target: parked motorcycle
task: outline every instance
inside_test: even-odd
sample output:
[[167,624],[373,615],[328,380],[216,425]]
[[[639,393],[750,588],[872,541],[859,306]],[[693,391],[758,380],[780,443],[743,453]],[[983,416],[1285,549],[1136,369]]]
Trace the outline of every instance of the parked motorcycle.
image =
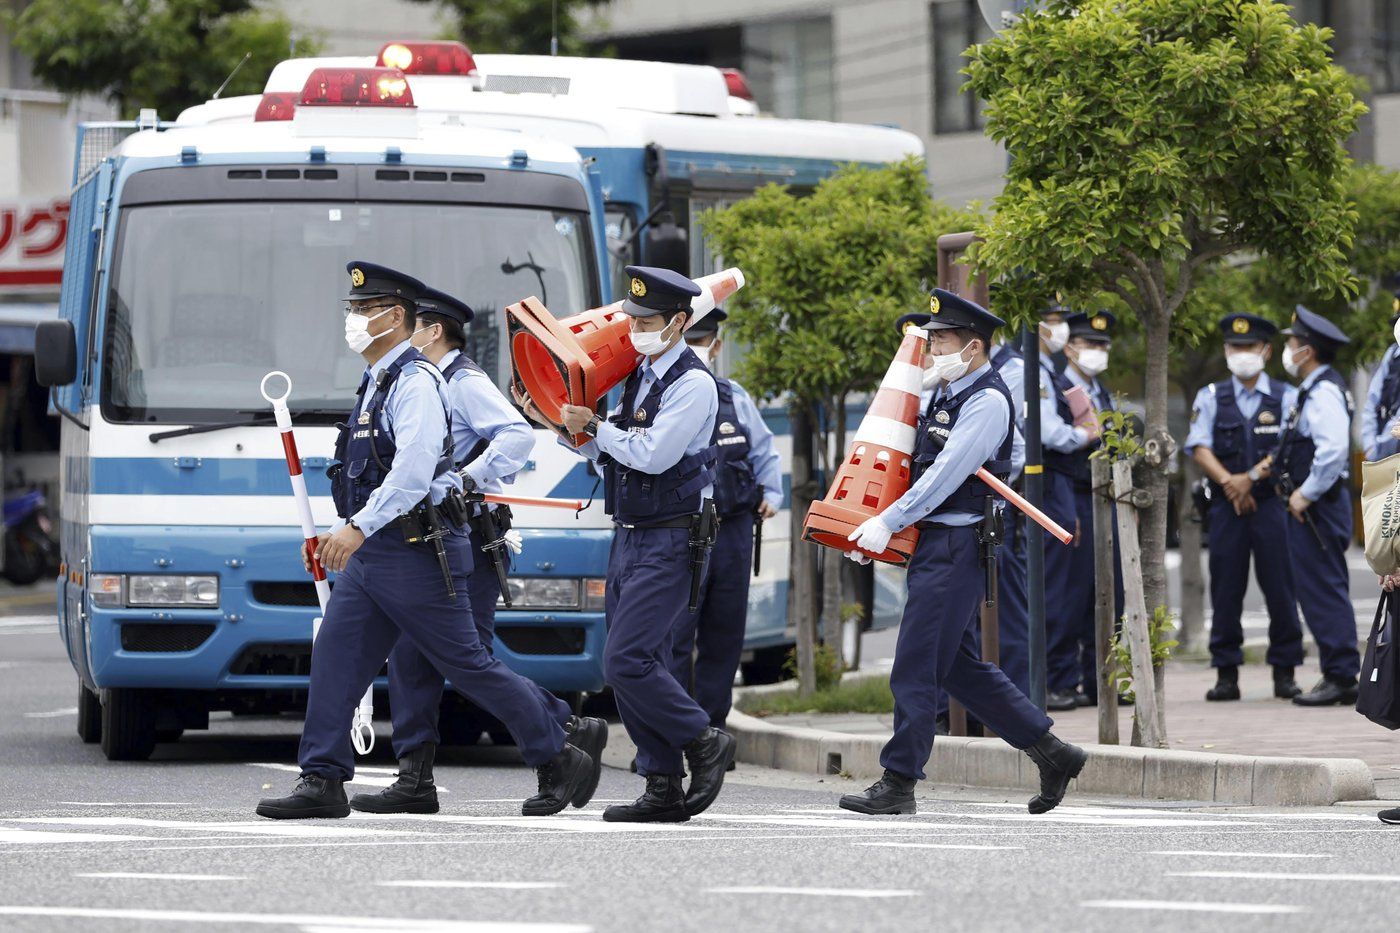
[[56,577],[60,564],[59,547],[55,537],[55,525],[48,511],[46,499],[42,491],[37,489],[21,489],[7,494],[3,502],[4,556],[3,577],[11,583],[17,585],[28,585],[44,577]]

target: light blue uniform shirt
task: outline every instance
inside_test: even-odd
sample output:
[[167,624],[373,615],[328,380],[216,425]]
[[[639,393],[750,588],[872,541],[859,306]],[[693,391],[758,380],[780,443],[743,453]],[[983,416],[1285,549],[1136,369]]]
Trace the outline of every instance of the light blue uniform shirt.
[[[935,461],[904,495],[882,513],[881,518],[887,526],[897,532],[926,518],[979,468],[995,457],[1012,421],[1012,412],[1005,399],[995,389],[983,389],[964,402],[944,448]],[[979,513],[956,511],[941,514],[930,520],[937,524],[952,526],[975,525],[983,516]],[[969,387],[991,367],[988,362],[944,388],[944,396],[950,397]]]
[[1400,352],[1400,348],[1393,344],[1388,347],[1369,384],[1365,406],[1362,412],[1362,436],[1366,460],[1379,460],[1400,450],[1400,442],[1391,437],[1390,428],[1400,420],[1400,411],[1393,415],[1386,425],[1377,424],[1376,410],[1380,403],[1385,377],[1390,365],[1400,365],[1394,362]]
[[[576,449],[594,461],[605,452],[620,464],[647,474],[658,475],[673,467],[686,455],[697,454],[711,445],[718,406],[717,388],[711,375],[702,369],[694,369],[685,373],[663,391],[661,407],[650,426],[625,430],[605,421],[599,428],[597,437]],[[680,341],[654,361],[643,359],[639,366],[642,376],[635,398],[639,401],[645,398],[653,385],[677,362],[686,347],[685,341]],[[712,499],[713,487],[706,487],[701,494],[702,499]],[[622,409],[620,405],[609,414],[617,414]]]
[[1053,383],[1051,364],[1048,360],[1042,357],[1040,366],[1041,410],[1041,447],[1062,453],[1070,453],[1086,447],[1089,442],[1087,433],[1061,418],[1057,407],[1058,391]]
[[781,509],[784,499],[780,459],[774,445],[774,437],[748,392],[735,381],[729,380],[733,393],[735,413],[749,440],[749,449],[746,459],[753,470],[756,480],[764,489],[764,500],[776,511]]
[[[455,458],[459,464],[483,439],[489,444],[479,457],[462,469],[475,481],[477,490],[484,493],[500,492],[504,483],[513,482],[515,474],[523,467],[532,452],[535,438],[533,430],[486,374],[464,368],[444,387],[451,419]],[[460,350],[451,350],[439,361],[439,368],[445,370],[460,354]]]
[[[411,510],[431,492],[433,504],[440,503],[450,490],[461,488],[461,478],[451,470],[434,479],[436,465],[443,452],[443,442],[447,432],[446,402],[440,373],[425,360],[421,364],[406,366],[391,386],[378,416],[380,429],[393,441],[396,451],[389,472],[380,486],[371,493],[365,506],[352,516],[360,530],[368,537]],[[411,347],[406,338],[368,368],[370,382],[365,391],[366,405],[378,376]],[[332,533],[345,526],[346,522],[339,519],[329,528]]]
[[1298,393],[1314,385],[1303,406],[1298,427],[1298,436],[1311,438],[1316,446],[1311,471],[1307,479],[1299,488],[1302,495],[1312,501],[1316,501],[1340,479],[1348,474],[1347,466],[1350,444],[1349,434],[1350,424],[1342,391],[1330,382],[1317,384],[1320,377],[1330,366],[1321,366],[1301,382]]
[[[1212,383],[1199,390],[1193,403],[1191,424],[1185,444],[1185,452],[1190,456],[1198,446],[1213,449],[1213,435],[1217,409],[1216,386]],[[1281,410],[1285,419],[1296,397],[1296,390],[1286,384],[1277,386],[1272,383],[1266,373],[1261,373],[1253,389],[1246,388],[1237,377],[1231,377],[1237,406],[1245,420],[1252,419],[1257,412],[1265,396],[1273,398],[1278,391],[1282,391]]]

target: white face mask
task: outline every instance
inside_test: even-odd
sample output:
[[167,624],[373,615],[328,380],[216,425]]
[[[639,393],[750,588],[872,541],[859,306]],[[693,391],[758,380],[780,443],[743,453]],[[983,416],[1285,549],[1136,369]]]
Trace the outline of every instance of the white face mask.
[[1266,364],[1262,353],[1248,352],[1235,352],[1226,354],[1227,369],[1235,376],[1243,380],[1248,380],[1257,377]]
[[1394,328],[1394,334],[1397,344],[1400,345],[1400,318],[1397,318]]
[[[707,368],[713,370],[714,362],[711,356],[711,348],[703,345],[690,343],[689,345],[692,350]],[[636,336],[634,333],[633,337],[634,349],[636,344]]]
[[961,351],[955,353],[935,355],[931,359],[931,369],[925,372],[932,372],[936,381],[940,380],[950,383],[962,377],[969,370],[970,360],[964,359],[961,353],[968,348],[964,347]]
[[1080,370],[1090,377],[1094,377],[1106,370],[1109,359],[1108,351],[1100,348],[1087,348],[1079,350],[1075,361]]
[[413,338],[421,334],[430,332],[431,326],[425,327],[414,331],[410,336],[410,343],[413,348],[421,352],[423,351],[435,341],[431,339],[421,345],[413,343]]
[[1282,365],[1289,376],[1294,377],[1298,376],[1300,369],[1300,362],[1297,358],[1297,354],[1292,346],[1285,345],[1282,357]]
[[345,321],[345,340],[352,352],[361,353],[365,350],[377,339],[388,332],[372,335],[368,331],[370,323],[393,310],[393,307],[382,309],[378,314],[369,317],[356,313],[347,314]]
[[1069,326],[1067,322],[1062,321],[1054,324],[1041,323],[1040,328],[1040,334],[1045,343],[1049,353],[1057,353],[1064,349],[1068,341],[1069,333]]
[[633,330],[630,335],[633,346],[637,353],[650,357],[659,355],[665,352],[671,339],[666,333],[671,329],[669,324],[660,331],[652,331],[644,332]]

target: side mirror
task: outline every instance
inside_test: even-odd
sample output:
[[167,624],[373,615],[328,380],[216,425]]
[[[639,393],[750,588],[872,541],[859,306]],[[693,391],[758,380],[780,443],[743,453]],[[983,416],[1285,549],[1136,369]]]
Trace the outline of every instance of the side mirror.
[[687,232],[676,224],[673,216],[668,211],[660,215],[649,227],[646,232],[644,257],[647,265],[668,269],[689,277],[690,273],[690,253]]
[[35,377],[41,385],[52,388],[69,385],[76,380],[78,371],[76,338],[72,322],[65,320],[54,320],[37,323],[35,331]]

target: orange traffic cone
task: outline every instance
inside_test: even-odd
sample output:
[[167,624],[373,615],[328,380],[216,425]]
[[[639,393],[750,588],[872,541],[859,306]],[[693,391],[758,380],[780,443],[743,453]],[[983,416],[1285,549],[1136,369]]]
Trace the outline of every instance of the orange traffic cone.
[[[562,406],[568,403],[596,409],[598,401],[636,369],[639,358],[630,341],[629,315],[622,311],[622,301],[557,320],[537,298],[531,297],[507,307],[514,384],[518,391],[529,395],[542,415],[558,426],[562,425]],[[693,280],[702,290],[692,301],[691,323],[703,317],[743,286],[745,278],[739,269],[729,269]],[[577,445],[588,439],[580,435],[570,438]]]
[[[865,521],[883,511],[905,493],[911,485],[911,466],[919,413],[922,382],[922,364],[927,342],[926,332],[912,327],[904,338],[874,400],[858,428],[849,457],[838,472],[825,500],[811,504],[804,526],[802,539],[843,551],[856,550],[856,545],[847,538]],[[918,540],[918,530],[912,527],[895,534],[883,554],[871,555],[875,560],[898,565],[908,564]]]

